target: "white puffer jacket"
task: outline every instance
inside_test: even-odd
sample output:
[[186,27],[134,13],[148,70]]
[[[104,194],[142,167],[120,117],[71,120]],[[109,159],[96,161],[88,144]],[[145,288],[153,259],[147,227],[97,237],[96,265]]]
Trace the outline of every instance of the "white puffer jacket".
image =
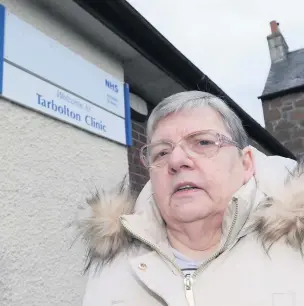
[[162,219],[152,199],[149,182],[144,188],[135,204],[123,189],[117,194],[105,194],[97,196],[89,201],[89,215],[78,222],[80,232],[88,243],[90,274],[82,306],[108,306],[112,305],[141,306],[304,306],[304,262],[303,258],[304,240],[304,164],[296,165],[294,161],[279,157],[268,157],[257,150],[253,148],[256,167],[256,175],[235,194],[228,207],[224,218],[222,244],[221,248],[203,263],[190,279],[185,279],[176,263],[168,242]]

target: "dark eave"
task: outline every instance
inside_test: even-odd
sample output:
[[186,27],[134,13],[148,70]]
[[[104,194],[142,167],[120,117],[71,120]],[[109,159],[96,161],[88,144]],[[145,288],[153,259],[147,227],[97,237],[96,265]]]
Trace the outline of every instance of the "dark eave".
[[283,96],[290,94],[299,93],[297,92],[302,92],[304,89],[304,85],[300,85],[295,87],[286,89],[279,91],[274,92],[266,94],[264,94],[258,97],[258,99],[260,99],[263,101],[267,100],[272,99]]
[[210,79],[203,73],[180,52],[165,38],[125,0],[109,0],[105,1],[87,0],[73,0],[79,5],[121,38],[169,76],[188,90],[204,90],[222,98],[236,113],[241,119],[248,135],[256,141],[272,154],[279,155],[295,159],[295,156],[276,139],[265,129],[259,124]]

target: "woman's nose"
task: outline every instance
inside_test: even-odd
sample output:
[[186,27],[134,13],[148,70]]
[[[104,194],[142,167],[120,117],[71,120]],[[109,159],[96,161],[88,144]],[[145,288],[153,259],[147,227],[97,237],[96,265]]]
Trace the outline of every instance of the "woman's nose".
[[170,173],[175,173],[184,168],[192,168],[193,164],[193,162],[181,146],[176,146],[171,153],[169,158],[168,161],[168,168]]

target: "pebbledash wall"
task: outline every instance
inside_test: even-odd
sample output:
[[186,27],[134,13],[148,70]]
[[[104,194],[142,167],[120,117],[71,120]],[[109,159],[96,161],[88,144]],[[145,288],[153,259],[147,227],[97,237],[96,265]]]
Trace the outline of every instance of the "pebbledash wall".
[[[128,108],[115,110],[115,103],[121,102],[119,98],[108,101],[113,107],[112,112],[97,104],[93,95],[83,99],[76,92],[85,86],[88,76],[92,73],[107,75],[110,80],[104,90],[116,91],[115,80],[120,84],[119,90],[125,89],[123,98],[127,106],[127,88],[123,85],[124,75],[122,65],[95,46],[85,37],[77,34],[65,23],[64,19],[60,20],[26,1],[10,0],[0,0],[5,9],[0,7],[1,20],[6,19],[5,30],[1,24],[0,40],[4,41],[4,53],[0,52],[1,69],[3,73],[0,100],[0,199],[0,306],[81,305],[86,279],[81,273],[84,256],[83,244],[77,243],[70,249],[75,233],[67,226],[74,218],[78,207],[83,205],[85,199],[95,187],[110,188],[122,179],[128,172],[128,149],[126,144],[130,143],[130,126],[128,127]],[[68,79],[69,58],[61,62],[52,61],[58,54],[62,56],[63,52],[73,52],[77,58],[76,62],[90,70],[88,75],[77,74],[77,65],[72,69],[73,77]],[[57,77],[63,76],[62,82],[81,80],[82,84],[66,91],[62,89],[76,84],[53,84],[57,81],[52,79],[51,71]],[[52,40],[53,51],[40,57],[38,52],[48,38]],[[26,42],[36,38],[44,37],[39,45],[32,46]],[[37,72],[27,68],[32,63],[38,63]],[[50,70],[41,75],[39,71],[48,64]],[[110,99],[111,94],[102,97]],[[26,52],[32,52],[31,58]],[[98,81],[103,84],[102,78]]]

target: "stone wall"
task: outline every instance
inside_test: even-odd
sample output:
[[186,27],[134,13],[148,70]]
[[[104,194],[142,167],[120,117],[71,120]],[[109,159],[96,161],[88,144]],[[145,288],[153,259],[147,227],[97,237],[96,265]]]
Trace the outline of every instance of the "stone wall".
[[304,92],[300,93],[296,93],[287,95],[270,100],[263,101],[263,107],[266,126],[267,130],[285,146],[296,155],[296,157],[304,157]]

